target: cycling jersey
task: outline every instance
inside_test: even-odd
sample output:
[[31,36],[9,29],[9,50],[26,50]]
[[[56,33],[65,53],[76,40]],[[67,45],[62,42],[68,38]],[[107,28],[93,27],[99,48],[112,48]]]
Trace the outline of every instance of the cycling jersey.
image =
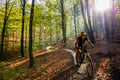
[[82,37],[81,36],[77,38],[78,43],[78,47],[82,47],[85,42],[88,38],[86,37],[82,42]]

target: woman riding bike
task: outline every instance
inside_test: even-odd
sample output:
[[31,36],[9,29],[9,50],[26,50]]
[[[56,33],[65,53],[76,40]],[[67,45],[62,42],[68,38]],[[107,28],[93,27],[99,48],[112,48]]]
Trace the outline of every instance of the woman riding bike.
[[94,47],[94,46],[91,42],[87,37],[87,35],[85,31],[82,31],[81,34],[77,39],[75,44],[76,50],[77,48],[76,55],[76,62],[77,64],[75,65],[79,66],[80,65],[79,61],[80,55],[81,57],[81,52],[80,48],[82,48],[84,43],[85,43],[86,40],[88,42],[90,46]]

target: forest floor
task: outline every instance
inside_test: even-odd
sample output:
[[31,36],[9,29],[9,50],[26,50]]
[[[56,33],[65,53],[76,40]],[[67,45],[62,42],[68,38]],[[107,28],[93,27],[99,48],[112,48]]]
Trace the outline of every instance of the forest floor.
[[[17,57],[17,58],[10,59],[0,64],[3,64],[1,65],[0,66],[0,80],[4,79],[3,80],[40,80],[71,80],[71,77],[72,75],[76,70],[77,69],[74,64],[74,60],[72,54],[71,56],[71,52],[66,51],[65,49],[69,49],[70,50],[75,51],[74,44],[75,44],[75,40],[72,39],[68,40],[67,44],[64,48],[61,43],[56,46],[53,46],[53,47],[47,50],[38,51],[34,53],[34,57],[35,64],[34,68],[29,68],[29,60],[27,56],[24,58]],[[116,43],[112,43],[105,41],[98,41],[94,44],[95,46],[95,48],[91,49],[88,50],[93,60],[94,64],[94,72],[95,70],[94,79],[92,80],[110,80],[112,77],[112,80],[119,80],[120,78],[119,76],[120,72],[120,61],[119,63],[120,57],[120,44]]]

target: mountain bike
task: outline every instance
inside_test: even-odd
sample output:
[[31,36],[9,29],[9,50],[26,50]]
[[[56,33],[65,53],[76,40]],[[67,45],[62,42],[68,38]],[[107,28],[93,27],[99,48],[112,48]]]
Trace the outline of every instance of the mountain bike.
[[[85,65],[86,68],[85,68],[87,73],[86,75],[88,75],[87,78],[89,77],[89,78],[93,78],[93,74],[94,74],[93,62],[91,57],[88,51],[87,51],[87,49],[90,49],[89,47],[86,46],[84,46],[85,47],[79,48],[81,50],[81,53],[80,53],[79,64],[81,65],[79,67],[80,69],[82,69],[80,68],[81,66]],[[82,79],[76,78],[74,75],[73,77],[72,80],[81,80]],[[77,73],[79,73],[79,71]],[[84,78],[83,80],[85,80]],[[76,74],[79,75],[79,74]],[[89,79],[86,79],[89,80]],[[90,80],[92,80],[90,79]],[[76,78],[76,79],[75,78]]]

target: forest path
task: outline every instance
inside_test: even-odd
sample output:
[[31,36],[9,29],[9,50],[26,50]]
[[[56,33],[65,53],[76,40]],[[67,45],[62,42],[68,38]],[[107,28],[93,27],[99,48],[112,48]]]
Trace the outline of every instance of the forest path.
[[[119,67],[120,67],[120,65],[118,66],[114,66],[119,64],[120,52],[120,45],[115,43],[111,43],[107,41],[100,41],[95,44],[95,49],[93,49],[89,50],[89,52],[93,60],[94,65],[94,69],[95,73],[94,71],[94,76],[92,80],[99,80],[97,79],[106,80],[113,79],[115,80],[120,78],[118,75],[119,75],[120,71]],[[76,63],[75,60],[75,53],[73,50],[72,51],[70,46],[70,48],[71,49],[65,49],[65,50],[69,52],[73,55],[74,61],[74,63]],[[78,75],[74,75],[77,76],[76,80],[86,80],[86,78],[83,79],[84,74],[83,76],[82,74],[82,76],[77,74]],[[72,42],[73,44],[71,46],[75,46],[74,45],[75,42]],[[117,72],[114,72],[114,70],[116,70],[117,68]],[[69,46],[68,44],[67,48],[69,47]]]
[[[29,57],[28,56],[26,57],[20,58],[14,61],[10,62],[10,68],[18,67],[19,66],[29,61]],[[58,50],[56,49],[52,50],[48,50],[38,51],[34,52],[33,57],[34,55],[34,58],[38,56],[43,56],[41,55],[47,54],[53,51]]]
[[[36,74],[36,79],[41,79],[41,76],[36,73],[43,74],[44,72],[45,74],[49,75],[53,73],[55,72],[53,71],[57,71],[55,70],[59,68],[57,67],[64,66],[59,69],[61,70],[63,70],[54,76],[56,77],[52,77],[53,79],[54,80],[54,79],[65,80],[70,80],[70,78],[68,79],[66,79],[67,78],[71,76],[73,73],[74,75],[75,69],[74,65],[76,64],[75,59],[76,51],[75,53],[74,42],[75,44],[74,40],[71,41],[67,43],[69,44],[65,47],[60,46],[62,47],[59,48],[55,47],[57,49],[49,49],[45,51],[39,51],[34,54],[35,59],[42,59],[42,58],[44,54],[44,58],[49,60],[47,64],[46,62],[42,63],[39,62],[42,60],[36,60],[36,64],[39,65],[39,63],[41,68],[41,64],[45,64],[44,66],[48,65],[49,62],[50,64],[49,67],[48,67],[42,72],[43,71],[33,73]],[[95,44],[95,48],[90,50],[88,50],[94,62],[95,66],[95,75],[94,80],[98,80],[98,78],[100,78],[104,80],[104,79],[109,77],[110,78],[109,76],[113,76],[106,71],[108,71],[107,68],[109,67],[109,63],[111,63],[111,60],[108,55],[109,53],[110,57],[114,57],[112,53],[116,52],[116,51],[120,52],[120,45],[112,43],[111,43],[104,41],[100,41]],[[27,57],[25,58],[23,58],[19,60],[13,62],[13,64],[11,64],[11,67],[16,67],[21,65],[29,61],[29,58]],[[54,56],[48,57],[46,56],[50,55],[45,53],[51,53],[49,54]],[[119,63],[119,59],[116,61],[118,66]],[[61,77],[64,75],[69,75],[66,77]],[[116,57],[120,58],[119,54],[117,53],[118,56]],[[48,69],[49,70],[51,70],[47,72],[49,73],[45,73]],[[56,58],[52,58],[54,57],[55,54],[56,56]],[[65,78],[64,79],[59,79],[61,78]],[[50,58],[51,60],[51,64],[50,62]],[[45,77],[47,76],[41,75]],[[56,60],[59,59],[59,61]],[[62,76],[59,75],[63,74],[62,75]],[[69,56],[71,55],[72,57]],[[65,58],[65,62],[64,60]],[[30,76],[29,78],[31,78]],[[60,51],[57,51],[58,50]],[[69,60],[70,59],[72,60]],[[58,63],[59,62],[61,63]],[[52,65],[54,66],[51,66]],[[67,70],[64,70],[65,69]],[[105,75],[107,76],[104,76]]]

